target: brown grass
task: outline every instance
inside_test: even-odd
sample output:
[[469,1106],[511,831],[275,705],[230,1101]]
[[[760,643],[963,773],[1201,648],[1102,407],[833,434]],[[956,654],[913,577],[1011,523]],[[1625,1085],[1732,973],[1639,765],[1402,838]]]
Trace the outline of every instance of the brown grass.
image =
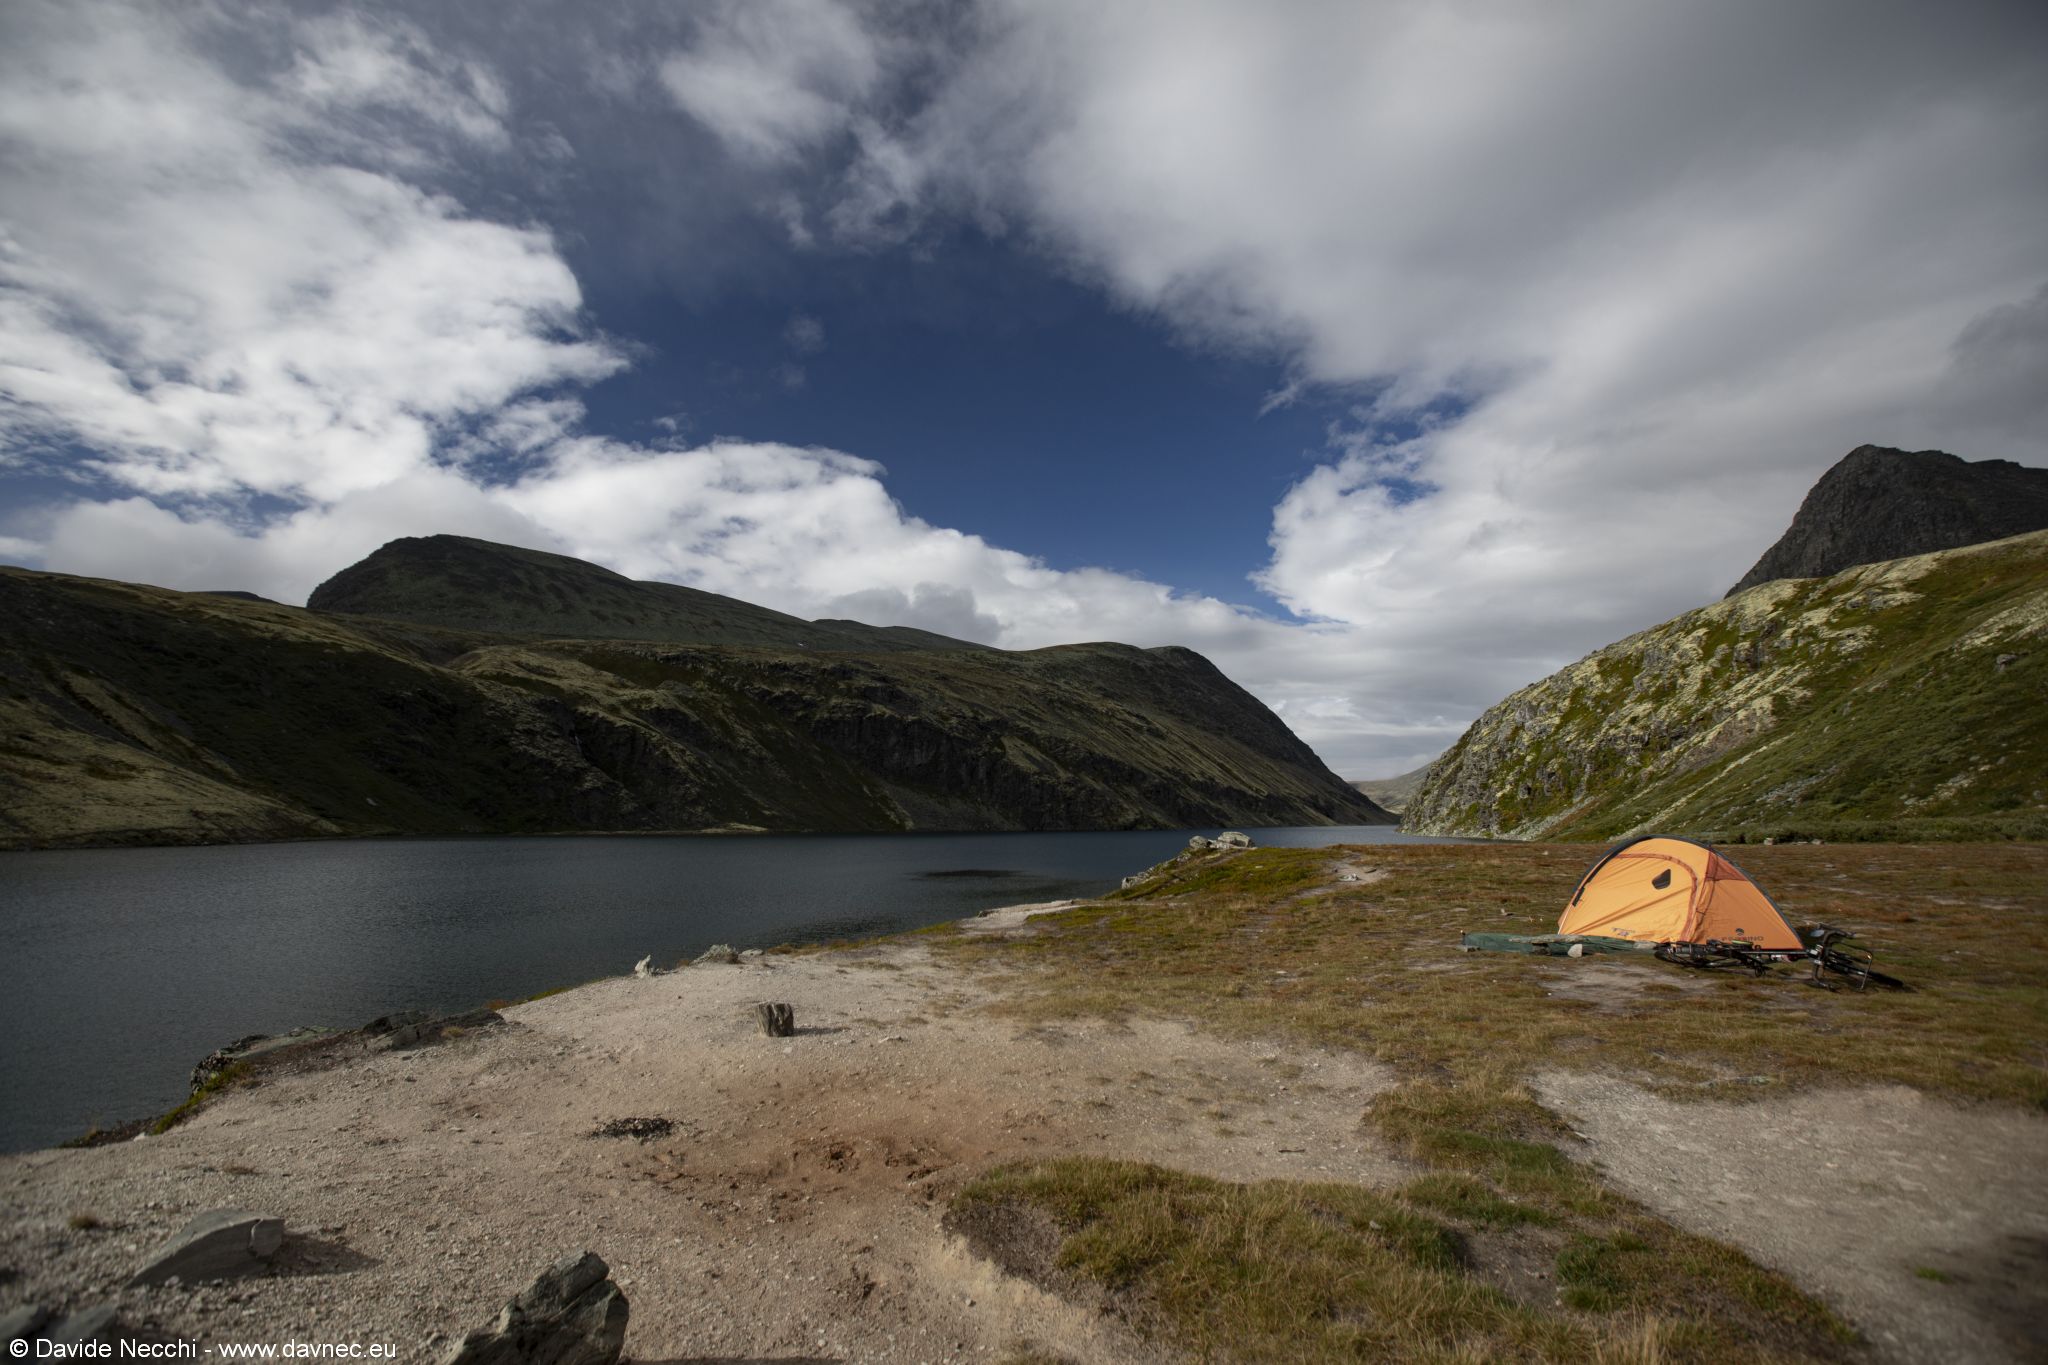
[[[1574,960],[1459,951],[1460,932],[1547,933],[1593,853],[1581,845],[1383,846],[1349,851],[1262,849],[1197,865],[1121,898],[1037,922],[1037,934],[1008,941],[934,935],[929,942],[960,959],[1006,974],[1010,1009],[1031,1016],[1149,1012],[1192,1018],[1228,1033],[1287,1036],[1355,1048],[1412,1074],[1463,1074],[1509,1057],[1622,1070],[1675,1095],[1752,1096],[1799,1085],[1896,1082],[1943,1094],[2048,1108],[2048,845],[2006,844],[1756,847],[1739,857],[1795,924],[1819,921],[1850,928],[1912,992],[1814,990],[1791,968],[1764,978],[1691,969],[1627,955]],[[1347,856],[1392,874],[1368,886],[1334,881],[1331,868]]]
[[[1130,1163],[1070,1159],[995,1170],[965,1189],[953,1205],[954,1224],[1000,1263],[1057,1289],[1093,1291],[1138,1325],[1207,1358],[1239,1360],[1581,1360],[1645,1362],[1842,1359],[1855,1335],[1822,1305],[1730,1247],[1680,1231],[1605,1185],[1554,1145],[1565,1130],[1522,1080],[1545,1063],[1619,1070],[1673,1095],[1751,1097],[1798,1086],[1898,1082],[1966,1099],[2048,1104],[2048,846],[1984,845],[1744,848],[1741,859],[1796,924],[1821,920],[1854,930],[1914,992],[1816,991],[1789,969],[1765,978],[1705,973],[1637,956],[1572,960],[1458,951],[1461,931],[1547,932],[1594,851],[1581,846],[1382,846],[1349,850],[1266,850],[1194,861],[1129,893],[1034,924],[1035,932],[1010,940],[929,934],[934,950],[999,975],[1007,1009],[1027,1018],[1145,1013],[1194,1019],[1218,1031],[1354,1048],[1397,1067],[1405,1080],[1374,1103],[1364,1120],[1429,1172],[1398,1191],[1275,1182],[1243,1187]],[[1495,1269],[1504,1260],[1537,1266],[1549,1299],[1534,1301]],[[1345,864],[1386,869],[1372,884],[1336,880]]]

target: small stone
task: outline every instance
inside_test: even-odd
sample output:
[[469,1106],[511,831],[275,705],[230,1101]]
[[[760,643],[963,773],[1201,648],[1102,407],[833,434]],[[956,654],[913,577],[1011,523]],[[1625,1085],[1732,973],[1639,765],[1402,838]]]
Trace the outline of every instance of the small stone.
[[656,974],[652,964],[652,956],[648,955],[639,960],[633,968],[633,974],[636,978],[645,979],[650,978]]
[[1213,846],[1219,848],[1228,848],[1243,849],[1252,847],[1252,841],[1248,835],[1238,831],[1226,831],[1219,834],[1213,842]]
[[716,944],[708,948],[694,961],[696,965],[736,965],[739,961],[739,955],[730,945]]
[[674,1128],[673,1119],[658,1117],[630,1117],[607,1120],[594,1128],[591,1137],[631,1137],[643,1142],[668,1135]]
[[791,1037],[794,1032],[793,1007],[787,1003],[758,1003],[753,1008],[762,1034],[771,1037]]

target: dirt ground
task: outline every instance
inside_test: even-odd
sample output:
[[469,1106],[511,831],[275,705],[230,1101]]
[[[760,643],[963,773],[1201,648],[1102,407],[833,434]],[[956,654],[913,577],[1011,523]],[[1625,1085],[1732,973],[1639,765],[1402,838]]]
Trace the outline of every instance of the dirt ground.
[[1652,1207],[1680,1227],[1736,1245],[1829,1302],[1862,1331],[1882,1360],[1921,1362],[2048,1360],[2048,1120],[2010,1109],[1956,1106],[1902,1087],[1809,1093],[1749,1104],[1674,1102],[1617,1079],[1551,1072],[1538,1077],[1538,1097],[1583,1134],[1584,1152],[1610,1184]]
[[[509,1022],[430,1049],[379,1055],[344,1070],[282,1078],[229,1096],[171,1134],[97,1149],[43,1152],[0,1159],[0,1262],[17,1276],[0,1284],[0,1303],[79,1307],[111,1297],[148,1252],[198,1211],[233,1204],[285,1217],[296,1273],[209,1290],[127,1290],[123,1318],[206,1340],[349,1340],[393,1343],[405,1359],[430,1359],[568,1249],[587,1246],[606,1258],[632,1305],[626,1352],[636,1362],[993,1360],[1028,1344],[1085,1361],[1145,1361],[1153,1353],[1101,1315],[1071,1308],[974,1260],[939,1225],[947,1195],[992,1162],[1058,1153],[1114,1154],[1229,1178],[1399,1179],[1403,1171],[1361,1131],[1359,1113],[1388,1078],[1355,1057],[1228,1044],[1168,1023],[1026,1027],[975,1010],[986,997],[913,946],[893,945],[611,980],[506,1011]],[[668,1117],[675,1131],[653,1142],[590,1137],[598,1123],[620,1117]],[[763,999],[791,1002],[800,1032],[787,1040],[760,1036],[750,1006]],[[105,1226],[71,1228],[80,1213]]]
[[[588,1246],[609,1261],[632,1306],[626,1354],[639,1362],[996,1360],[1029,1347],[1083,1361],[1150,1361],[1157,1353],[1110,1318],[1054,1299],[979,1262],[940,1226],[948,1194],[993,1162],[1061,1154],[1114,1154],[1238,1181],[1274,1177],[1397,1184],[1415,1173],[1375,1143],[1359,1116],[1391,1076],[1353,1055],[1221,1040],[1173,1023],[1026,1025],[986,1011],[987,988],[911,943],[896,943],[606,981],[505,1011],[508,1022],[445,1043],[235,1091],[171,1134],[101,1148],[0,1157],[0,1309],[31,1301],[67,1310],[118,1297],[125,1321],[203,1340],[388,1342],[402,1360],[432,1359],[564,1251]],[[1735,1242],[1830,1300],[1866,1333],[1882,1360],[2041,1358],[2014,1304],[2040,1313],[2048,1120],[2005,1110],[1960,1110],[1892,1091],[1682,1109],[1609,1079],[1546,1076],[1545,1098],[1575,1122],[1612,1180],[1684,1225]],[[229,1204],[283,1216],[291,1233],[281,1275],[204,1288],[121,1289],[149,1252],[197,1212]],[[627,1117],[670,1119],[673,1131],[651,1141],[591,1136],[600,1122]],[[793,1004],[798,1036],[762,1037],[750,1009],[759,1000]],[[1730,1163],[1762,1172],[1779,1196],[1746,1196]],[[1030,933],[1028,913],[995,911],[980,929]]]

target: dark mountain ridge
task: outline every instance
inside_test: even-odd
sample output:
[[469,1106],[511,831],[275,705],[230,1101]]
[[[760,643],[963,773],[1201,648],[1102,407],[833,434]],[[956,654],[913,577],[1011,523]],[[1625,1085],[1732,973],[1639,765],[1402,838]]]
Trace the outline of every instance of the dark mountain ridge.
[[315,588],[307,608],[326,613],[373,616],[464,630],[574,638],[659,640],[673,643],[873,651],[940,649],[973,650],[987,647],[907,627],[878,627],[842,620],[812,622],[740,600],[675,584],[634,580],[600,566],[566,556],[450,535],[395,539]]
[[1194,651],[1100,643],[1013,652],[853,623],[810,623],[708,593],[633,581],[577,561],[447,536],[389,546],[319,589],[320,610],[0,567],[0,847],[213,842],[334,835],[670,831],[742,826],[785,831],[1037,830],[1392,822],[1389,815],[1345,785],[1271,712]]
[[1970,462],[1939,450],[1907,451],[1865,444],[1850,453],[1823,474],[1806,496],[1788,529],[1726,595],[1731,597],[1761,583],[1782,579],[1826,577],[1853,567],[1971,545],[2048,528],[2048,470],[2001,460]]

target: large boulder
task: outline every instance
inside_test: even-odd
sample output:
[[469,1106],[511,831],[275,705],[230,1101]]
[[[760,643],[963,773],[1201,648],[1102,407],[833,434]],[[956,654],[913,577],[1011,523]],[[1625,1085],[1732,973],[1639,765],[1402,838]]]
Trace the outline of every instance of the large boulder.
[[630,1309],[623,1292],[610,1280],[608,1265],[593,1252],[585,1250],[566,1254],[509,1302],[492,1326],[471,1331],[444,1356],[441,1365],[615,1365],[621,1355]]
[[207,1280],[235,1278],[264,1271],[284,1241],[283,1220],[243,1209],[221,1207],[193,1218],[128,1282],[133,1286],[157,1285],[175,1277],[186,1284]]

